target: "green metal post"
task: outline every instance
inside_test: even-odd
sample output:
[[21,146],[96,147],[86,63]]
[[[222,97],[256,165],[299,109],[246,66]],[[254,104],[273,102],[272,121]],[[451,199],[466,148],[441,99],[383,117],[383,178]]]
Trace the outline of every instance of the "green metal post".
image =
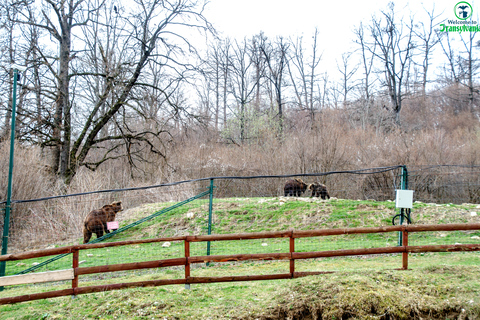
[[[14,68],[13,97],[12,103],[11,122],[11,129],[10,150],[9,169],[8,180],[7,195],[5,211],[4,220],[4,227],[2,241],[2,247],[1,254],[3,255],[7,254],[8,241],[9,233],[9,228],[11,205],[12,183],[13,170],[14,158],[14,146],[15,132],[16,110],[16,94],[18,73],[18,69]],[[6,261],[0,261],[0,276],[5,276],[6,265]],[[3,287],[0,287],[0,290],[3,290]]]
[[[406,166],[402,166],[402,173],[401,186],[401,190],[408,190],[408,172]],[[403,225],[404,220],[404,216],[405,212],[406,209],[402,208],[400,210],[401,215],[400,216],[400,225]],[[398,245],[401,246],[403,245],[403,232],[399,231],[398,238]]]
[[[212,220],[213,200],[213,191],[214,187],[213,182],[214,184],[214,179],[210,179],[210,183],[209,192],[210,190],[209,199],[209,210],[208,229],[208,235],[212,234],[211,233],[212,225]],[[210,254],[210,241],[208,241],[207,244],[207,256],[211,255]],[[208,267],[208,262],[207,265]]]

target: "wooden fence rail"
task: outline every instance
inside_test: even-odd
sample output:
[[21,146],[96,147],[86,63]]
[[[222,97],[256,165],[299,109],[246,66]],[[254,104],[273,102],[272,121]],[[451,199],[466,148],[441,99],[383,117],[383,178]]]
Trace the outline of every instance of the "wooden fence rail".
[[[137,287],[160,286],[166,285],[242,281],[272,280],[294,278],[330,272],[295,272],[295,260],[325,257],[367,255],[402,253],[402,269],[408,269],[408,253],[435,252],[480,251],[480,244],[431,245],[423,246],[408,246],[408,234],[412,232],[441,231],[480,230],[480,223],[473,224],[417,225],[392,226],[367,228],[345,228],[304,231],[292,231],[215,235],[175,237],[80,245],[13,254],[9,254],[0,256],[0,261],[14,261],[68,253],[72,253],[72,269],[23,275],[0,277],[0,286],[66,280],[72,280],[72,288],[68,289],[11,297],[0,298],[0,304],[8,304],[41,299],[106,291]],[[84,250],[162,242],[167,241],[184,241],[185,257],[179,258],[89,267],[79,267],[79,251]],[[295,239],[299,238],[354,234],[386,233],[387,232],[401,232],[403,237],[402,246],[308,252],[295,252]],[[191,277],[190,272],[190,264],[213,262],[244,261],[248,260],[290,260],[289,272],[280,274],[214,277]],[[289,238],[289,252],[279,253],[246,254],[195,256],[190,256],[190,243],[195,242],[265,239],[270,238]],[[184,266],[185,272],[185,277],[181,279],[156,280],[82,287],[79,287],[79,276],[84,275],[111,272],[156,268],[172,267],[173,266]]]

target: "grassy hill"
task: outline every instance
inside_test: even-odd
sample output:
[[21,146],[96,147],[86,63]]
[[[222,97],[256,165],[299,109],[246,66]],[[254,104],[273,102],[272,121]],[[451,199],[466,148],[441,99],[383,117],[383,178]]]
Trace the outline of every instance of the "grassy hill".
[[[318,259],[295,262],[298,271],[326,271],[321,275],[288,280],[193,285],[190,290],[177,286],[133,289],[52,299],[0,307],[0,319],[266,319],[479,319],[480,313],[480,253],[431,253],[410,255],[408,271],[395,270],[401,266],[401,256],[389,255]],[[212,233],[258,232],[294,229],[299,230],[390,225],[395,203],[333,199],[326,201],[309,198],[281,198],[215,199],[213,210],[214,224]],[[200,200],[169,212],[114,237],[110,241],[130,239],[206,233],[208,214],[208,201]],[[91,250],[79,258],[85,262],[80,266],[88,266],[167,258],[183,255],[182,244],[172,243],[169,247],[157,246],[137,246],[109,251]],[[415,224],[479,222],[477,204],[441,205],[416,203],[412,212]],[[298,243],[296,251],[329,250],[394,245],[398,237],[394,234],[330,237],[321,240],[307,239]],[[288,261],[199,265],[191,271],[193,276],[211,276],[280,273],[288,272]],[[132,273],[103,274],[81,278],[80,286],[170,278],[183,278],[183,268],[172,268],[167,270],[151,270]],[[433,232],[409,236],[411,245],[433,244],[478,243],[479,232]],[[212,244],[212,254],[250,253],[279,251],[284,252],[285,244],[280,240],[229,244],[224,247]],[[119,216],[122,226],[158,211],[172,204],[161,203],[128,209]],[[8,288],[0,293],[1,297],[68,288],[69,283]],[[71,264],[69,258],[49,268],[66,268]],[[203,256],[205,247],[200,246],[193,251]],[[14,265],[8,270],[15,271],[27,267]],[[25,261],[27,266],[37,261]]]

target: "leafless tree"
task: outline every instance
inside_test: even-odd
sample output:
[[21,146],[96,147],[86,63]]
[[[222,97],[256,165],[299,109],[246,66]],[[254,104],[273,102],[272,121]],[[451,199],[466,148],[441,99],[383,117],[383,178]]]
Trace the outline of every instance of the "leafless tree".
[[222,49],[221,56],[222,58],[220,66],[221,66],[223,85],[222,83],[223,97],[222,101],[223,107],[223,124],[225,127],[227,123],[228,95],[228,83],[230,66],[229,65],[230,60],[229,57],[230,53],[231,45],[230,39],[227,38],[224,42]]
[[359,89],[361,93],[358,103],[357,111],[360,115],[362,126],[364,128],[369,117],[373,101],[373,94],[372,90],[375,80],[371,78],[374,64],[375,56],[372,52],[376,52],[376,42],[371,43],[371,47],[367,48],[368,42],[368,37],[365,33],[365,28],[362,22],[360,24],[354,31],[356,44],[359,46],[358,51],[360,55],[360,65],[363,72],[363,76],[360,80]]
[[443,34],[440,39],[441,39],[440,43],[443,52],[447,60],[447,65],[449,66],[444,67],[444,71],[445,77],[447,82],[454,83],[458,83],[459,79],[457,73],[457,66],[456,62],[457,54],[452,46],[452,42],[448,32]]
[[[318,29],[315,29],[312,39],[311,55],[308,62],[303,47],[303,38],[299,37],[294,41],[292,41],[292,56],[288,65],[289,72],[296,98],[297,104],[301,109],[305,109],[309,111],[311,123],[315,123],[315,103],[314,92],[319,80],[318,71],[318,66],[322,58],[322,54],[319,53],[318,42]],[[292,70],[292,64],[296,70]],[[298,73],[298,77],[294,76]]]
[[[71,112],[70,97],[69,93],[71,76],[70,71],[70,64],[74,57],[74,52],[72,52],[72,33],[74,29],[87,23],[88,19],[88,11],[84,7],[86,0],[67,0],[54,1],[48,0],[41,3],[38,14],[35,12],[34,3],[24,2],[18,4],[18,8],[23,7],[13,22],[20,25],[36,27],[47,33],[51,38],[55,40],[58,46],[58,57],[52,59],[47,52],[39,50],[35,51],[41,55],[43,64],[50,70],[51,74],[55,77],[54,108],[53,120],[51,124],[52,130],[51,139],[43,144],[53,146],[53,155],[51,165],[53,171],[65,175],[67,171],[71,132]],[[41,18],[41,20],[32,19],[32,12]],[[58,64],[56,68],[54,64]]]
[[374,62],[374,54],[372,54],[376,52],[376,44],[377,43],[373,42],[371,47],[367,48],[368,39],[366,37],[365,33],[365,29],[362,22],[359,26],[354,32],[356,37],[355,41],[360,48],[359,49],[361,57],[361,64],[363,71],[363,78],[362,83],[364,94],[364,98],[367,102],[370,101],[372,94],[371,90],[372,82],[371,76],[373,68]]
[[421,62],[422,74],[421,90],[423,99],[425,99],[426,95],[426,89],[428,81],[428,71],[431,63],[430,62],[431,56],[435,46],[440,42],[440,38],[435,28],[437,24],[436,21],[440,16],[440,14],[435,14],[435,7],[430,11],[425,10],[429,18],[429,19],[426,25],[422,20],[416,26],[415,24],[414,32],[418,40],[418,47],[420,50],[422,58]]
[[254,63],[251,55],[252,51],[246,38],[241,42],[235,41],[232,51],[230,66],[231,70],[230,74],[231,78],[231,91],[236,101],[239,106],[238,115],[240,126],[240,139],[243,143],[246,137],[246,120],[247,106],[254,98],[255,89],[258,87],[258,77],[255,76]]
[[2,33],[1,48],[2,74],[6,76],[5,78],[1,79],[3,83],[7,83],[8,85],[7,91],[1,96],[8,97],[6,101],[3,101],[3,111],[5,112],[4,119],[4,125],[2,128],[1,139],[3,140],[8,138],[10,134],[10,123],[12,115],[11,110],[12,110],[13,88],[13,70],[9,67],[16,62],[16,56],[14,47],[16,41],[14,33],[14,24],[12,20],[16,19],[17,13],[16,6],[11,6],[11,3],[5,1],[0,7],[2,15],[1,28]]
[[[370,27],[370,32],[373,42],[366,46],[369,50],[383,66],[381,70],[384,75],[383,85],[387,88],[389,97],[392,104],[392,111],[396,125],[400,124],[400,112],[402,108],[402,102],[406,96],[407,90],[406,86],[412,61],[413,51],[415,47],[413,35],[413,18],[406,25],[403,19],[397,20],[395,14],[394,3],[390,1],[388,11],[381,11],[381,18],[373,17]],[[378,49],[374,51],[374,47]]]
[[[454,112],[464,111],[468,110],[472,113],[476,113],[476,107],[478,98],[479,90],[475,80],[476,75],[480,67],[479,62],[474,51],[479,49],[475,45],[475,37],[476,33],[470,32],[458,36],[459,40],[455,41],[450,34],[447,32],[442,35],[440,44],[446,60],[444,68],[445,82],[446,86],[451,88],[447,91],[448,98],[454,107]],[[463,47],[464,50],[454,49]],[[450,91],[453,93],[448,93]]]
[[219,39],[214,43],[209,44],[207,52],[207,56],[204,60],[201,68],[204,75],[205,81],[210,82],[208,85],[211,89],[214,96],[214,100],[212,103],[213,107],[215,130],[219,130],[220,114],[222,110],[223,115],[222,122],[224,127],[227,121],[228,95],[228,81],[230,64],[229,57],[231,44],[229,38],[223,40]]
[[261,92],[265,76],[266,66],[265,60],[261,49],[264,45],[267,40],[263,33],[259,33],[259,34],[252,37],[251,44],[251,59],[253,63],[255,71],[255,82],[257,82],[254,104],[256,111],[259,112],[261,108]]
[[[219,130],[220,108],[220,99],[221,91],[220,84],[222,75],[221,70],[221,62],[222,62],[220,45],[214,44],[210,44],[207,53],[207,57],[204,61],[202,69],[203,78],[205,82],[205,86],[203,87],[206,91],[201,96],[206,98],[203,99],[205,104],[212,105],[214,117],[214,127],[217,132]],[[213,95],[213,100],[211,103],[209,97],[211,92]]]
[[277,116],[278,116],[279,134],[281,138],[283,134],[284,119],[283,108],[284,103],[283,98],[283,91],[285,82],[284,77],[285,73],[287,70],[289,43],[279,36],[274,43],[267,42],[261,47],[261,51],[263,52],[268,70],[266,77],[273,87],[274,88],[276,105],[278,109]]
[[[113,152],[119,147],[115,145],[108,147],[100,159],[92,162],[87,160],[87,155],[93,148],[97,148],[108,141],[140,140],[150,145],[152,151],[156,151],[147,138],[151,135],[158,136],[159,132],[142,131],[138,132],[115,131],[111,132],[105,137],[100,137],[99,133],[109,122],[114,120],[117,113],[127,107],[133,91],[136,87],[143,86],[151,87],[162,95],[166,105],[173,106],[175,117],[180,110],[186,110],[178,104],[183,100],[176,90],[188,71],[194,68],[187,63],[182,63],[180,58],[185,54],[184,46],[191,52],[195,50],[181,32],[196,29],[209,30],[210,26],[201,13],[203,8],[202,4],[197,1],[179,0],[170,2],[157,0],[136,0],[139,10],[124,18],[128,27],[123,35],[124,58],[115,70],[104,70],[106,82],[97,102],[88,117],[70,151],[70,165],[67,174],[68,179],[73,177],[78,167],[84,165],[94,169],[107,160],[114,156]],[[147,72],[143,73],[146,66],[150,66],[150,70],[162,70],[166,80],[161,82],[158,87],[153,84]],[[114,97],[102,115],[97,113],[106,102],[106,98],[115,91]]]
[[474,47],[476,32],[468,32],[466,36],[463,35],[460,37],[464,47],[465,51],[459,57],[459,65],[461,72],[461,78],[464,79],[464,85],[466,85],[468,92],[468,105],[471,113],[474,114],[475,112],[475,96],[479,94],[478,85],[474,83],[474,77],[480,68],[480,60],[473,56],[476,56],[473,51],[478,49]]
[[349,92],[353,90],[356,86],[355,82],[351,80],[356,73],[359,67],[356,65],[351,66],[352,62],[352,57],[353,53],[343,53],[341,57],[341,63],[339,66],[337,60],[337,68],[341,75],[340,93],[343,98],[343,102],[344,106],[346,105]]
[[[55,111],[51,118],[51,133],[41,144],[53,146],[52,169],[69,183],[81,165],[94,170],[105,161],[122,156],[133,158],[131,153],[133,141],[138,141],[150,147],[152,152],[159,152],[152,143],[152,136],[159,136],[162,130],[134,129],[126,118],[136,113],[146,115],[145,110],[138,109],[138,93],[144,88],[152,88],[161,106],[171,106],[177,115],[186,108],[178,105],[181,95],[174,92],[180,88],[179,83],[187,78],[187,74],[195,69],[182,56],[196,52],[186,36],[192,30],[211,30],[211,26],[202,15],[204,0],[178,0],[172,1],[150,0],[136,0],[133,9],[125,8],[118,4],[107,5],[104,1],[86,0],[45,0],[37,15],[42,21],[31,20],[29,14],[35,9],[31,3],[21,3],[25,8],[14,22],[26,26],[36,26],[58,44],[58,54],[52,54],[39,46],[35,52],[41,57],[42,63],[50,72],[51,77],[45,77],[45,81],[50,81],[49,86],[55,89],[50,93],[43,91],[55,106]],[[94,148],[96,156],[89,156]],[[73,47],[73,36],[76,40]],[[152,102],[151,107],[158,104]],[[43,120],[50,121],[50,117]]]

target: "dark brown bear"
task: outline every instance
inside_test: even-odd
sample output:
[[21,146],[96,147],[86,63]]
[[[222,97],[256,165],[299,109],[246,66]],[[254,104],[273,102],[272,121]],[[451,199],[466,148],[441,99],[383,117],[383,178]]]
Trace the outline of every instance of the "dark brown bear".
[[307,184],[304,183],[301,179],[297,178],[296,178],[292,180],[288,180],[285,184],[284,189],[284,196],[300,196],[307,188]]
[[314,182],[308,186],[308,189],[312,191],[312,197],[320,197],[325,200],[326,199],[330,199],[329,193],[328,193],[326,185],[316,182]]
[[84,221],[84,243],[88,243],[92,235],[92,233],[96,233],[97,238],[102,237],[104,233],[110,233],[107,227],[107,222],[114,221],[117,213],[123,210],[122,206],[121,201],[111,203],[110,205],[104,205],[101,209],[97,209],[90,212],[87,216]]

